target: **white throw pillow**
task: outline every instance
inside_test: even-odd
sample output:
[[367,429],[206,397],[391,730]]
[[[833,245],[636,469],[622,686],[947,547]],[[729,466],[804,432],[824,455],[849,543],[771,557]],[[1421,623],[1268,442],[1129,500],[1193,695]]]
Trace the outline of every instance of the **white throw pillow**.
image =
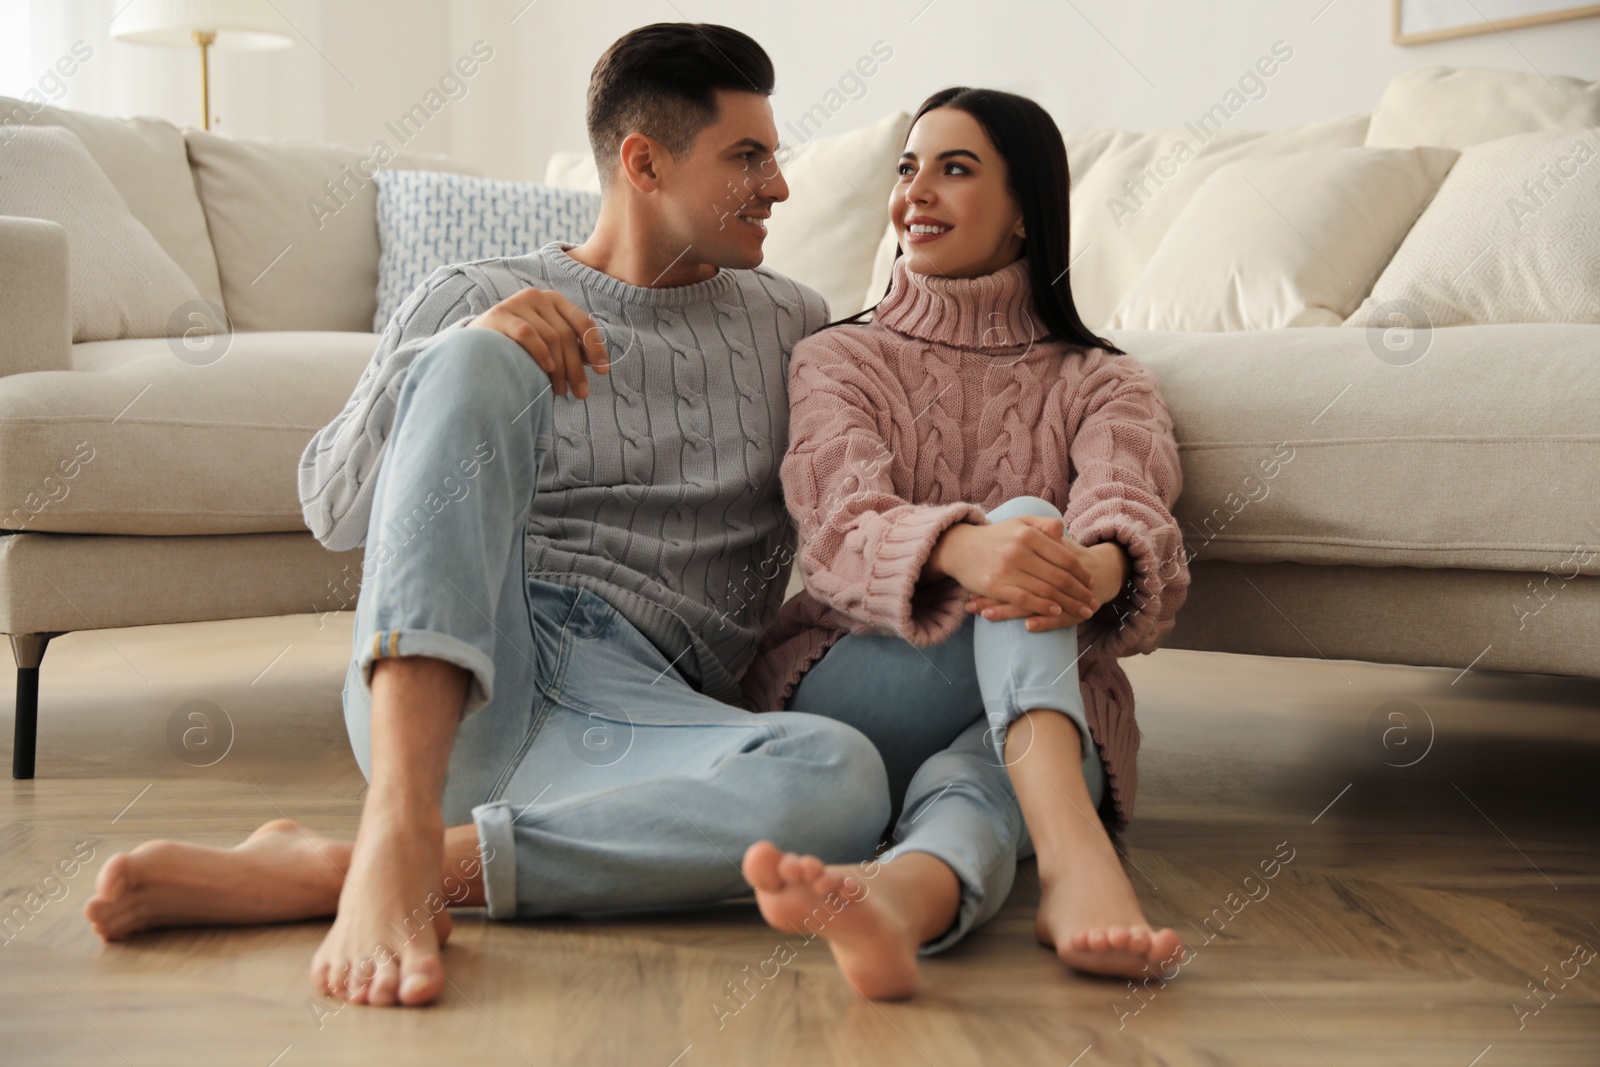
[[[1220,167],[1236,160],[1303,151],[1360,146],[1366,131],[1367,115],[1356,115],[1270,132],[1188,125],[1144,132],[1117,131],[1086,167],[1081,167],[1069,156],[1072,185],[1070,196],[1071,284],[1075,303],[1087,327],[1097,332],[1104,330],[1120,300],[1132,286],[1195,191]],[[1072,143],[1083,144],[1087,139],[1074,136]]]
[[1344,326],[1388,326],[1395,301],[1410,301],[1407,317],[1434,326],[1473,323],[1600,322],[1600,129],[1580,132],[1538,132],[1503,138],[1466,149],[1364,302]]
[[1241,160],[1218,169],[1197,190],[1111,318],[1111,329],[1226,331],[1340,324],[1365,296],[1447,174],[1459,153],[1443,148],[1381,149],[1360,147],[1302,152]]
[[1405,71],[1392,79],[1374,111],[1365,141],[1368,146],[1397,147],[1432,145],[1463,149],[1480,143],[1522,133],[1576,129],[1600,125],[1600,83],[1566,76],[1497,69],[1436,66]]
[[17,127],[6,130],[6,142],[0,149],[0,214],[47,219],[66,228],[74,342],[167,336],[175,316],[183,323],[185,306],[201,300],[197,287],[128,208],[127,204],[75,134],[62,127]]
[[[764,246],[764,265],[814,288],[827,300],[831,319],[849,316],[860,310],[887,219],[887,198],[897,179],[895,164],[903,148],[911,117],[898,111],[867,127],[834,136],[814,139],[798,147],[780,166],[791,191],[788,201],[775,206]],[[553,156],[546,170],[546,184],[599,190],[598,173],[591,155],[563,151]]]
[[486,179],[443,172],[378,170],[373,176],[377,186],[377,221],[380,244],[378,303],[372,331],[381,333],[393,312],[437,267],[493,257],[509,257],[530,254],[552,240],[581,244],[592,232],[599,216],[600,194],[533,183]]

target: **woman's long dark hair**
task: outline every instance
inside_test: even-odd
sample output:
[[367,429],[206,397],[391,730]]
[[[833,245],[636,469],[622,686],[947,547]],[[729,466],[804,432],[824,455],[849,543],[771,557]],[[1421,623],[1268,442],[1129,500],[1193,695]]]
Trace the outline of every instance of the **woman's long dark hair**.
[[[1021,205],[1025,233],[1023,255],[1029,259],[1029,277],[1034,303],[1051,339],[1122,355],[1126,352],[1091,332],[1083,323],[1072,296],[1069,269],[1069,175],[1066,151],[1059,129],[1046,110],[1029,98],[1003,91],[958,86],[944,89],[925,99],[913,118],[912,125],[930,110],[947,106],[965,111],[975,119],[1007,163],[1011,190]],[[876,309],[876,305],[826,326],[860,322],[861,317]],[[905,253],[897,247],[896,260]]]

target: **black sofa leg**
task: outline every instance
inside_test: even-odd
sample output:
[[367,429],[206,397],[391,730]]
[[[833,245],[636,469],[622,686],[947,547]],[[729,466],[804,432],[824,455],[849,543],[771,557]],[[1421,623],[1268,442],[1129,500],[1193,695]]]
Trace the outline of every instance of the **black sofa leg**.
[[12,648],[17,667],[17,676],[13,763],[13,779],[30,779],[34,777],[37,734],[37,720],[40,664],[49,641],[60,632],[10,635]]

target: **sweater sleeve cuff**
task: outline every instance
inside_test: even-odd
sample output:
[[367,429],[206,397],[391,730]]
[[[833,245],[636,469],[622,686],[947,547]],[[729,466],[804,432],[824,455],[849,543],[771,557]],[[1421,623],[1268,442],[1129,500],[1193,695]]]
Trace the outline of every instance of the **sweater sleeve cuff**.
[[1174,625],[1177,611],[1185,600],[1189,579],[1188,569],[1181,557],[1181,537],[1174,525],[1154,530],[1143,520],[1120,511],[1078,520],[1068,531],[1075,541],[1086,546],[1116,540],[1127,549],[1133,567],[1118,594],[1087,621],[1092,641],[1117,657],[1153,652]]
[[959,522],[988,525],[987,515],[982,508],[969,502],[946,505],[917,507],[895,521],[882,540],[875,558],[870,561],[863,606],[875,625],[886,626],[918,648],[940,643],[954,634],[964,620],[966,595],[959,583],[945,578],[922,585],[918,584],[931,553],[945,530]]

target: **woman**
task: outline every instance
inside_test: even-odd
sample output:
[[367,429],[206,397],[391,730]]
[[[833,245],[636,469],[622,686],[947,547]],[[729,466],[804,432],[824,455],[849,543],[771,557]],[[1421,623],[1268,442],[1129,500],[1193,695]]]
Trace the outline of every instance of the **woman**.
[[883,753],[894,797],[904,797],[887,854],[863,866],[831,865],[757,841],[746,853],[743,867],[772,926],[827,938],[848,981],[867,997],[907,996],[917,988],[917,957],[944,950],[997,911],[1010,889],[1017,857],[1037,852],[1042,892],[1035,934],[1073,968],[1128,977],[1149,973],[1183,952],[1175,932],[1150,927],[1097,814],[1119,829],[1132,811],[1138,738],[1130,686],[1115,657],[1153,650],[1170,627],[1189,585],[1179,530],[1169,511],[1182,487],[1171,419],[1149,370],[1085,328],[1073,304],[1068,276],[1068,172],[1064,144],[1051,117],[1031,99],[959,86],[932,95],[915,115],[888,208],[900,241],[889,289],[867,323],[845,319],[800,341],[790,359],[790,446],[780,476],[798,530],[804,591],[785,604],[744,681],[747,707],[817,712],[857,725]]

